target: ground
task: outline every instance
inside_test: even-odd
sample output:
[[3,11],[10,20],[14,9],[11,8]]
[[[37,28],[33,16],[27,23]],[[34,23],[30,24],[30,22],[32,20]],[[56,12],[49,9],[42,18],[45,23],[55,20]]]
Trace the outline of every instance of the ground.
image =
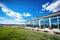
[[9,27],[3,28],[1,26],[0,31],[0,40],[60,40],[60,36],[55,36],[57,35],[43,33],[35,31],[29,30],[22,28],[7,28]]

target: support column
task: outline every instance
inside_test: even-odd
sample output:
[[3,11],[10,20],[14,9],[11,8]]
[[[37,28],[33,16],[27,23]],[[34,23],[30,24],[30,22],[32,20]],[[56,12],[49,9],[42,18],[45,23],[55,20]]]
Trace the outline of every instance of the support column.
[[30,27],[32,27],[32,21],[30,21]]
[[32,21],[32,25],[34,28],[34,21]]
[[29,23],[29,27],[31,27],[31,20]]
[[58,30],[59,28],[59,16],[57,16],[57,20]]
[[36,22],[35,26],[37,27],[37,19]]
[[37,22],[38,24],[38,20],[34,21],[36,22],[35,26],[38,27],[37,24],[38,26]]
[[28,22],[26,22],[26,27],[28,27]]
[[52,28],[51,25],[51,18],[49,18],[49,28],[51,29]]
[[39,28],[41,28],[41,20],[39,20]]
[[27,27],[27,22],[25,22],[24,26]]

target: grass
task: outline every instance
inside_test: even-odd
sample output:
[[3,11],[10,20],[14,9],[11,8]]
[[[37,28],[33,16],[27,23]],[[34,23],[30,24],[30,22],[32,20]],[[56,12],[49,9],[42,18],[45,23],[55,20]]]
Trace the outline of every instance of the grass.
[[0,40],[60,40],[60,36],[58,36],[50,34],[43,33],[34,31],[23,29],[25,28],[0,28]]

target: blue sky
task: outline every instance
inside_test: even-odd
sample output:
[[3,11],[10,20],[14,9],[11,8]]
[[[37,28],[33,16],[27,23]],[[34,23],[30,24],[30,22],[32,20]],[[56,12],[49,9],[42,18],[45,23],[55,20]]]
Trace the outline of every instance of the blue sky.
[[60,11],[60,0],[0,0],[0,24],[25,24],[23,23],[27,20],[31,20],[32,18],[44,16],[55,12]]

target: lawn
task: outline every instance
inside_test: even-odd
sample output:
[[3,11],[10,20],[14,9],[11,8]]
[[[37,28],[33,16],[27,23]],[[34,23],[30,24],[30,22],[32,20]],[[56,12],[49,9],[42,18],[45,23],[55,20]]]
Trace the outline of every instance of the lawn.
[[52,34],[48,34],[39,32],[29,30],[22,28],[9,28],[5,27],[7,28],[0,28],[0,40],[60,40],[60,36],[57,36]]

